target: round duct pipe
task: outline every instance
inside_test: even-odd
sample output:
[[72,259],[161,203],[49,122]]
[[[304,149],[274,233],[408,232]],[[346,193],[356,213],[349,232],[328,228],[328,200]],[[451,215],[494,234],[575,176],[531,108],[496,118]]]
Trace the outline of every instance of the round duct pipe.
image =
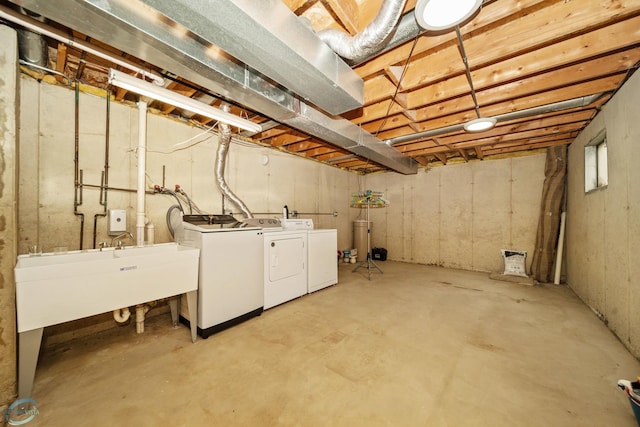
[[[233,192],[228,185],[224,176],[228,152],[231,140],[231,126],[223,122],[219,122],[218,126],[220,130],[219,135],[219,144],[216,156],[215,171],[216,182],[223,195],[227,197],[231,202],[238,206],[246,218],[253,218],[254,216],[242,200],[237,196]],[[230,105],[224,104],[220,108],[226,112],[230,111]]]
[[404,8],[406,0],[385,0],[382,5],[380,11],[374,20],[358,34],[351,36],[339,30],[325,30],[318,33],[319,38],[323,41],[335,52],[343,58],[349,61],[358,62],[380,50],[391,34],[396,26]]
[[[41,34],[25,29],[19,29],[18,32],[19,57],[28,64],[34,64],[40,67],[46,67],[48,64],[48,49],[46,41]],[[21,13],[34,19],[42,23],[46,23],[46,18],[40,15],[31,12],[23,8],[19,8]]]

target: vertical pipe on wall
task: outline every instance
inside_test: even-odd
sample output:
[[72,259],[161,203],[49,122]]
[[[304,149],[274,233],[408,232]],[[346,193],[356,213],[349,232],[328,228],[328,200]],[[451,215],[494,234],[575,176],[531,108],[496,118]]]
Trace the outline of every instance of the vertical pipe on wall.
[[144,246],[145,228],[145,191],[146,151],[147,103],[143,101],[137,102],[139,115],[138,126],[139,124],[138,133],[137,162],[137,203],[136,226],[136,242],[137,246]]
[[554,284],[559,286],[560,282],[561,272],[563,253],[564,240],[566,220],[566,212],[562,212],[560,222],[560,228],[557,248],[555,266]]
[[109,153],[110,121],[110,91],[107,89],[106,98],[106,107],[105,130],[105,143],[104,166],[101,176],[101,185],[99,195],[99,202],[103,207],[103,212],[94,214],[93,237],[93,248],[96,249],[97,231],[97,221],[99,217],[107,217],[107,202],[109,178]]
[[74,215],[79,216],[81,221],[80,228],[80,233],[79,240],[80,238],[79,249],[82,250],[83,248],[84,222],[85,218],[84,213],[79,212],[78,208],[82,203],[82,191],[81,178],[82,172],[79,168],[79,82],[76,81],[75,90],[75,111],[74,118],[75,116],[74,130]]

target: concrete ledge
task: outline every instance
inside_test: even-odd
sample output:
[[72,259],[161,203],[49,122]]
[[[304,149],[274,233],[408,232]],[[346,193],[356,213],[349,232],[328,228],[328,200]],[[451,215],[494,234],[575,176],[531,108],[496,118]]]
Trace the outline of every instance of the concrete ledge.
[[534,279],[532,277],[528,277],[512,275],[507,275],[499,273],[494,273],[489,274],[490,279],[503,281],[522,284],[530,286],[534,286],[536,284]]

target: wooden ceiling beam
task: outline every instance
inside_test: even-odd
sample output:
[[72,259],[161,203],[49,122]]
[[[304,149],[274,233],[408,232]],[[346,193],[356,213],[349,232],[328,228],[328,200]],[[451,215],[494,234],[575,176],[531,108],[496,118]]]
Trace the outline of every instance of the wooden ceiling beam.
[[[596,111],[595,108],[583,111],[576,111],[569,113],[562,114],[558,113],[553,113],[533,119],[523,119],[502,125],[502,124],[489,131],[477,134],[470,134],[462,131],[447,135],[443,135],[438,138],[441,143],[451,146],[463,142],[475,140],[479,138],[496,137],[503,135],[515,134],[519,132],[530,131],[535,131],[539,129],[548,129],[556,126],[565,125],[569,123],[585,123],[595,115]],[[402,152],[406,152],[434,147],[437,146],[430,137],[429,139],[412,142],[409,142],[393,146],[398,150]]]
[[427,166],[429,163],[429,161],[427,157],[422,156],[419,156],[412,158],[416,161],[422,166]]
[[[56,58],[56,70],[60,73],[65,74],[65,70],[67,59],[67,46],[62,43],[58,43],[57,47]],[[65,79],[60,76],[56,76],[57,80],[60,82]]]
[[394,148],[403,153],[435,147],[440,146],[431,139],[427,139],[425,140],[410,143],[406,143],[401,145],[395,145]]
[[295,152],[293,153],[305,155],[306,151],[322,146],[322,144],[313,140],[309,139],[302,141],[293,143],[286,146],[286,150],[290,152]]
[[465,162],[468,162],[469,160],[469,156],[466,150],[464,149],[457,149],[458,154],[463,158]]
[[358,4],[353,0],[325,0],[326,5],[350,35],[355,35],[359,29],[358,21],[359,23],[359,11]]
[[[514,15],[520,17],[529,10],[534,9],[541,4],[547,3],[549,0],[521,0],[507,9],[499,4],[493,3],[483,7],[481,13],[475,18],[460,29],[465,33],[476,32],[489,25]],[[400,63],[408,58],[412,45],[412,41],[408,41],[404,45],[380,55],[356,68],[356,72],[363,78],[378,73],[380,69],[386,68],[387,66]],[[413,56],[419,56],[444,44],[453,44],[457,42],[455,33],[451,31],[444,34],[426,37],[420,37],[414,49]]]
[[[596,93],[614,90],[625,77],[626,73],[622,72],[616,75],[605,74],[604,78],[589,80],[585,82],[577,82],[570,86],[556,87],[552,91],[547,90],[543,80],[535,87],[536,91],[525,94],[514,93],[507,96],[498,94],[503,89],[497,89],[491,93],[478,92],[478,99],[489,101],[480,107],[481,113],[486,116],[492,116],[553,103]],[[432,129],[464,122],[475,117],[475,113],[473,100],[469,94],[461,97],[415,110],[416,122],[420,123],[428,119],[432,124],[428,127]],[[519,86],[525,87],[527,80],[515,84]],[[492,105],[485,105],[490,101]]]
[[454,144],[455,149],[464,148],[472,148],[478,145],[486,146],[500,143],[515,142],[521,143],[543,137],[544,138],[554,137],[557,138],[560,136],[581,130],[584,126],[584,123],[571,123],[569,124],[550,127],[549,129],[520,132],[512,134],[507,134],[496,137],[479,139],[474,141],[468,141]]
[[[539,130],[529,131],[490,137],[483,137],[473,140],[452,144],[455,149],[463,149],[474,148],[477,146],[484,146],[511,141],[526,141],[544,135],[548,136],[552,135],[556,136],[577,131],[583,127],[583,123],[572,123],[567,125],[555,126],[549,129],[542,131]],[[412,156],[419,155],[424,155],[445,152],[449,150],[446,146],[437,146],[414,151],[408,150],[403,152]]]
[[317,155],[315,158],[320,161],[329,161],[336,158],[344,156],[351,154],[345,151],[335,150],[337,151],[330,152],[325,154]]
[[319,144],[319,146],[315,148],[305,151],[304,154],[307,157],[311,157],[315,158],[321,155],[325,155],[337,151],[333,148],[325,145]]
[[294,12],[296,12],[300,9],[304,7],[306,7],[310,4],[314,3],[319,0],[282,0],[286,5],[286,6]]
[[[624,73],[599,79],[577,84],[569,88],[552,89],[552,90],[497,103],[487,106],[481,107],[482,114],[486,116],[496,116],[502,114],[518,111],[550,104],[566,100],[594,94],[612,91],[616,89],[622,82],[626,78]],[[423,109],[417,110],[417,115],[421,130],[435,129],[456,124],[463,123],[476,117],[472,105],[470,105],[468,110],[446,116],[434,118],[430,112]]]
[[372,77],[364,82],[364,92],[363,105],[368,106],[384,100],[389,100],[395,91],[396,87],[392,81],[388,78],[386,74],[383,74]]
[[433,153],[433,154],[442,164],[446,165],[447,163],[447,157],[445,153],[441,152],[439,153]]
[[[582,62],[566,65],[566,61],[576,61],[574,52],[580,49],[584,43],[604,44],[600,39],[606,35],[604,31],[593,40],[584,40],[586,36],[570,39],[574,46],[561,46],[555,45],[516,57],[503,62],[485,67],[472,73],[472,77],[480,105],[486,104],[489,97],[493,103],[497,100],[534,93],[544,88],[564,86],[618,72],[624,72],[640,60],[640,46],[593,59]],[[434,101],[448,99],[469,93],[470,88],[466,76],[460,75],[426,87],[405,93],[406,108],[415,109],[427,104],[435,106]],[[640,16],[636,23],[640,29]],[[568,56],[567,48],[573,54]],[[524,68],[521,64],[528,64]],[[568,43],[562,41],[561,45]],[[606,48],[602,45],[601,50]]]
[[516,140],[500,142],[488,145],[484,145],[482,146],[484,154],[490,153],[494,150],[506,149],[510,149],[514,147],[529,147],[555,141],[571,141],[579,132],[575,130],[574,132],[570,132],[559,135],[551,135],[526,139],[528,140]]
[[[638,3],[626,7],[609,2],[571,2],[557,1],[546,7],[524,16],[519,20],[512,19],[486,31],[475,34],[463,41],[471,70],[487,64],[494,64],[501,59],[512,58],[520,53],[529,52],[535,47],[540,48],[568,37],[573,34],[583,34],[589,29],[596,29],[604,24],[618,20],[623,16],[637,14],[640,7]],[[419,86],[431,82],[441,80],[451,74],[452,64],[459,64],[460,70],[464,68],[457,43],[440,50],[436,59],[429,55],[411,62],[408,67],[403,80],[403,88]],[[616,41],[630,44],[637,40],[640,33],[640,26],[628,26],[628,32],[607,31],[605,52],[610,50],[610,45]],[[590,57],[599,53],[589,45],[583,43],[582,48]],[[501,40],[508,40],[508,43],[496,43],[497,37]],[[527,68],[521,61],[520,66]]]
[[269,144],[275,147],[285,147],[292,144],[305,140],[309,139],[309,136],[295,131],[290,131],[290,133],[283,134],[270,138]]
[[[624,71],[637,62],[640,57],[639,48],[613,54],[604,58],[596,58],[584,64],[572,65],[559,70],[555,68],[605,52],[630,46],[634,41],[640,39],[640,16],[598,30],[506,60],[498,65],[494,64],[474,71],[472,75],[481,105],[490,102],[495,103],[496,99],[520,96],[524,93],[532,93],[552,85],[561,86],[615,72]],[[462,105],[473,106],[472,100],[467,95],[464,104],[460,104],[460,99],[450,99],[469,92],[469,86],[465,75],[459,75],[414,91],[409,91],[404,94],[404,106],[411,110],[430,103],[423,115],[430,117],[442,116],[460,109]],[[370,90],[378,96],[369,98],[378,100],[383,96],[391,97],[396,87],[384,87],[379,83],[369,88],[365,81],[365,94]],[[361,115],[368,120],[384,115],[385,110],[374,105],[370,108],[366,102]],[[523,78],[530,75],[527,81],[520,80],[507,84],[510,80]],[[432,104],[438,99],[451,100],[447,102]],[[494,86],[493,90],[483,91],[482,87]],[[535,74],[548,69],[553,70],[541,75]],[[613,38],[612,34],[622,34],[626,35]],[[404,86],[411,87],[405,79]]]
[[[602,76],[609,76],[615,73],[623,73],[640,61],[640,46],[635,48],[561,69],[552,71],[485,90],[478,90],[477,95],[483,114],[487,116],[486,105],[504,102],[514,98],[529,96],[546,90],[550,87],[560,88],[570,86],[567,90],[578,93],[574,87],[590,80],[595,80]],[[424,101],[416,101],[413,93],[404,94],[403,99],[407,100],[406,106],[411,112],[415,122],[451,115],[462,111],[466,111],[474,108],[473,98],[468,94],[469,86],[465,79],[455,77],[450,80],[461,79],[459,90],[463,92],[463,96],[415,109],[416,104],[424,104]],[[361,118],[370,121],[383,117],[386,113],[389,100],[378,103],[361,109]],[[402,105],[394,104],[389,114],[403,113],[408,110],[402,110]],[[581,96],[569,94],[564,97],[569,98]],[[394,124],[392,120],[386,128],[390,128]],[[356,118],[355,122],[360,122],[360,118]],[[422,89],[417,92],[423,92],[427,89]],[[435,99],[433,98],[423,98],[419,99]]]
[[518,145],[509,147],[493,149],[489,149],[484,151],[486,156],[496,155],[526,151],[535,150],[543,148],[547,148],[552,146],[561,145],[566,145],[571,143],[573,139],[563,139],[559,140],[549,141],[533,144],[525,145]]

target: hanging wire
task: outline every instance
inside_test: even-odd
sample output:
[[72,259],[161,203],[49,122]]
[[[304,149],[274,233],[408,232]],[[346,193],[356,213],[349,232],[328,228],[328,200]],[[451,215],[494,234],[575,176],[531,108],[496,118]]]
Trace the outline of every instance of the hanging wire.
[[402,81],[406,73],[410,59],[413,54],[415,48],[420,34],[418,34],[414,39],[412,46],[408,55],[402,71],[401,75],[399,79],[393,96],[389,103],[383,122],[380,125],[378,129],[375,134],[376,138],[386,123],[388,119],[390,111],[399,91]]
[[[186,140],[177,143],[172,145],[169,149],[163,150],[157,150],[147,149],[147,152],[159,153],[164,154],[170,154],[174,152],[187,149],[199,144],[208,140],[214,136],[213,131],[214,127],[219,123],[217,121],[212,125],[206,129],[202,132]],[[203,136],[205,137],[194,142],[193,141]]]
[[459,43],[462,57],[464,65],[465,65],[466,75],[471,89],[471,93],[473,101],[475,106],[475,110],[478,118],[481,118],[479,107],[476,96],[476,94],[471,75],[466,53],[465,51],[463,42],[459,26],[457,24],[455,28]]

